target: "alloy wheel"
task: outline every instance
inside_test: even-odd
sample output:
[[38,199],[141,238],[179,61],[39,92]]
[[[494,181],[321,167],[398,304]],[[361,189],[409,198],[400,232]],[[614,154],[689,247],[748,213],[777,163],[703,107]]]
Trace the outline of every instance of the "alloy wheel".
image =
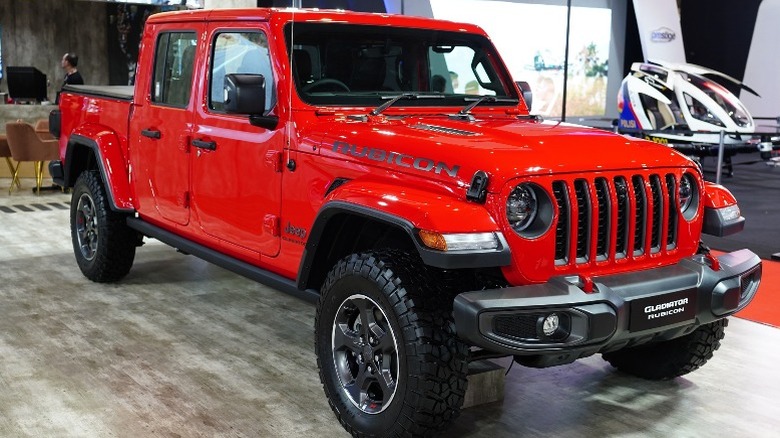
[[91,197],[86,192],[79,197],[76,213],[76,230],[79,248],[84,259],[89,261],[93,260],[97,252],[98,246],[98,220],[95,205]]
[[398,385],[398,345],[396,337],[385,312],[375,301],[363,294],[356,294],[347,298],[340,306],[333,323],[332,342],[333,360],[342,390],[348,399],[361,411],[368,414],[377,414],[384,411],[390,404],[395,395]]

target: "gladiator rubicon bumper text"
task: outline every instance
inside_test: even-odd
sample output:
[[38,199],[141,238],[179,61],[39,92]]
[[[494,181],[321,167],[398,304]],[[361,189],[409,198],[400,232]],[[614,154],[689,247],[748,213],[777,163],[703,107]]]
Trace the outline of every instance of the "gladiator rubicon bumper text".
[[[458,336],[470,344],[495,352],[517,355],[557,355],[555,362],[567,362],[583,356],[655,340],[666,340],[689,333],[697,326],[725,317],[745,307],[755,295],[761,278],[761,260],[747,249],[721,255],[717,260],[699,255],[684,259],[674,265],[643,271],[594,278],[593,293],[585,293],[577,277],[557,277],[543,284],[461,293],[454,300],[454,314]],[[570,350],[572,355],[560,355]]]

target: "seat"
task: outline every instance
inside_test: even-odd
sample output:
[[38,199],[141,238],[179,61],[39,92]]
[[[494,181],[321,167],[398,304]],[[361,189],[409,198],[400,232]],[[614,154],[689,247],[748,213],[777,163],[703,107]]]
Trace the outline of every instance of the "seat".
[[0,157],[5,158],[7,164],[11,175],[12,176],[11,189],[16,185],[20,189],[20,184],[18,178],[14,175],[16,175],[16,166],[12,160],[12,156],[11,153],[6,136],[1,134],[0,135]]
[[307,51],[302,49],[293,49],[293,69],[301,87],[314,82],[312,73],[313,73],[311,57]]
[[658,109],[661,116],[663,125],[661,126],[661,130],[671,126],[675,125],[676,121],[675,117],[672,110],[668,104],[659,101]]
[[12,158],[18,163],[14,171],[12,183],[9,193],[12,191],[14,181],[18,183],[18,173],[22,162],[33,162],[36,179],[36,192],[40,193],[41,186],[43,178],[43,162],[59,159],[58,142],[56,139],[46,140],[41,139],[35,131],[33,126],[22,121],[10,122],[6,124],[6,137]]
[[37,135],[43,140],[49,140],[55,138],[51,134],[49,130],[49,123],[48,119],[39,119],[36,123],[34,128]]
[[354,69],[349,83],[350,89],[357,91],[384,91],[386,86],[384,86],[387,69],[385,59],[379,56],[364,56],[356,60]]
[[663,125],[663,118],[661,114],[657,109],[653,108],[646,108],[646,115],[650,121],[652,130],[660,130]]
[[167,86],[163,92],[163,103],[179,107],[186,107],[189,103],[192,86],[192,74],[194,67],[195,46],[187,46],[182,53],[180,66],[172,70],[168,79]]
[[446,87],[447,83],[445,78],[441,75],[433,75],[431,79],[431,85],[430,89],[434,92],[443,93],[446,91]]

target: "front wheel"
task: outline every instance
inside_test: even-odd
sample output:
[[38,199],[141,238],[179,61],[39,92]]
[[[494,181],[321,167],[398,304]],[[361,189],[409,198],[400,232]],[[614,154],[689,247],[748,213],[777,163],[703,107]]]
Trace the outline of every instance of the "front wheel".
[[74,186],[71,202],[71,211],[70,215],[72,242],[77,263],[83,274],[89,279],[96,282],[111,282],[120,280],[129,272],[134,260],[135,250],[139,240],[138,234],[126,225],[126,215],[112,211],[100,174],[96,171],[85,171],[78,178]]
[[468,347],[456,338],[446,299],[438,298],[426,269],[418,259],[402,251],[383,251],[352,255],[340,261],[330,272],[322,289],[315,322],[315,347],[321,381],[332,409],[346,430],[355,436],[426,436],[443,429],[458,415],[466,389],[467,359]]
[[602,355],[611,365],[621,371],[643,378],[653,380],[662,380],[671,379],[692,372],[705,364],[713,355],[714,351],[720,347],[720,341],[725,337],[725,327],[729,324],[726,318],[711,323],[702,325],[689,334],[675,339],[606,353]]

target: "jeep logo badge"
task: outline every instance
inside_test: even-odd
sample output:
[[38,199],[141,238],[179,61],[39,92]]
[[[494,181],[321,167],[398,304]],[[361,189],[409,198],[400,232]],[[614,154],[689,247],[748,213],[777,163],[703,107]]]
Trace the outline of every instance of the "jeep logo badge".
[[298,239],[303,240],[307,234],[307,230],[303,228],[294,226],[289,221],[287,225],[284,229],[284,232],[289,235],[293,236]]

